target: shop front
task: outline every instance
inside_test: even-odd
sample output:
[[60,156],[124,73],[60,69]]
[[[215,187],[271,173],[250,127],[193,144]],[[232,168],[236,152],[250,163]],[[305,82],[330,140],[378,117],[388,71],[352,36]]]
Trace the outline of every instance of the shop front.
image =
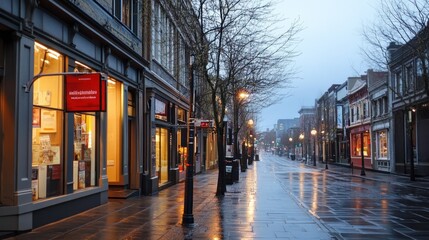
[[[109,44],[108,35],[94,33],[96,28],[81,25],[76,21],[83,13],[72,12],[75,8],[60,8],[52,2],[44,2],[26,8],[27,0],[22,6],[8,1],[0,5],[2,10],[0,26],[0,52],[1,56],[0,65],[0,121],[4,123],[0,127],[3,137],[0,141],[0,202],[0,231],[26,231],[67,217],[101,205],[108,201],[108,189],[111,182],[139,188],[143,154],[135,145],[142,144],[143,132],[137,117],[139,112],[137,103],[143,99],[140,81],[143,66],[130,54],[124,51],[118,51],[118,46]],[[79,85],[83,89],[70,89],[70,76],[99,76],[99,89],[84,88],[92,86],[89,81]],[[79,100],[85,104],[92,103],[95,98],[100,109],[87,108],[74,104]],[[25,12],[25,20],[13,14]],[[78,80],[91,81],[92,77]],[[6,6],[18,6],[15,10]],[[5,11],[9,15],[5,19]],[[53,17],[54,12],[59,15]],[[25,29],[21,24],[25,22]]]
[[364,164],[364,168],[370,169],[372,168],[371,151],[371,145],[370,124],[366,125],[360,125],[359,127],[355,127],[350,129],[350,143],[351,162],[354,167],[362,167],[362,163]]

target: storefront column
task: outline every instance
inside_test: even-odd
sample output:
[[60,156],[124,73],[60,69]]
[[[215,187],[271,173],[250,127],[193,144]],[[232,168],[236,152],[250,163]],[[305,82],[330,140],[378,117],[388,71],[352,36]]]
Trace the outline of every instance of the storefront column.
[[145,134],[146,138],[145,144],[146,148],[146,168],[144,173],[143,182],[143,194],[150,195],[158,191],[158,178],[156,175],[156,155],[155,151],[156,143],[156,136],[155,113],[155,97],[154,93],[147,93],[148,108],[146,114],[146,130]]
[[[30,119],[32,119],[32,93],[26,93],[22,86],[32,79],[33,73],[33,65],[34,39],[25,35],[17,35],[4,39],[4,53],[3,57],[9,61],[5,61],[4,71],[5,75],[3,79],[3,103],[4,109],[2,117],[4,121],[3,137],[3,149],[8,151],[3,151],[3,159],[1,169],[2,182],[1,191],[1,204],[13,207],[31,203],[32,199],[31,180],[32,182],[31,151],[31,140],[32,128]],[[17,230],[28,230],[32,228],[32,213],[18,213],[18,211],[10,211],[16,214],[5,216],[0,214],[0,230],[16,229]],[[2,221],[2,218],[7,219],[7,221]]]

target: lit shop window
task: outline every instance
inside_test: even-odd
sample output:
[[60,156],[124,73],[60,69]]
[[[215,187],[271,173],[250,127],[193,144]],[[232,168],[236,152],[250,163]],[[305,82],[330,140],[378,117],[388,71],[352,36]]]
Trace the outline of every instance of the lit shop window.
[[378,145],[377,148],[378,158],[381,159],[387,159],[388,153],[388,144],[387,131],[379,131],[381,132],[377,132]]
[[[32,182],[33,200],[43,199],[63,194],[64,171],[63,130],[64,126],[63,97],[63,85],[62,76],[50,76],[40,78],[34,82],[33,89],[32,142]],[[34,50],[34,74],[58,73],[63,72],[64,66],[64,59],[61,54],[38,43],[35,43]]]
[[[370,139],[369,134],[370,133],[366,132],[362,134],[360,133],[356,134],[352,134],[352,156],[355,157],[360,157],[361,155],[362,149],[363,151],[364,157],[369,157],[370,155]],[[363,150],[362,147],[362,143],[361,138],[363,134]]]
[[95,186],[95,127],[95,116],[88,114],[74,114],[74,151],[73,174],[73,181],[74,183],[73,188],[75,190]]
[[[95,158],[96,148],[95,150],[96,142],[96,118],[94,113],[74,113],[74,130],[73,147],[74,151],[73,170],[73,189],[76,190],[91,187],[96,185],[96,173],[95,166],[96,168]],[[74,72],[85,73],[91,73],[95,71],[79,61],[75,61],[75,67]]]
[[123,114],[120,114],[123,112],[122,89],[122,84],[114,79],[109,77],[108,80],[107,95],[108,93],[107,118],[107,132],[108,130],[107,139],[107,169],[108,179],[109,183],[115,183],[120,181],[121,172],[122,168],[122,159],[121,154],[122,150],[121,146],[122,134],[121,130]]

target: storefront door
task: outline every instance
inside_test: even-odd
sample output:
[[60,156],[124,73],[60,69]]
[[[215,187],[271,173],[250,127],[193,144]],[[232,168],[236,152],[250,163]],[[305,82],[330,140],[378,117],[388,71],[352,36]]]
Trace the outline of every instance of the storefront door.
[[162,185],[168,182],[168,167],[169,169],[168,163],[169,153],[168,155],[169,149],[169,137],[168,130],[167,128],[163,128],[157,127],[156,130],[156,167],[157,175],[159,180],[159,184]]

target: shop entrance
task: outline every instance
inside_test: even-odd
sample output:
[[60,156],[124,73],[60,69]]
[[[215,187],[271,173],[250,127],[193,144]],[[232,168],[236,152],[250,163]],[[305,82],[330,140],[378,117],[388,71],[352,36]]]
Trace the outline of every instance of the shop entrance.
[[169,149],[169,137],[168,130],[167,128],[163,128],[157,127],[156,130],[156,170],[160,185],[166,184],[168,181],[168,167],[169,169],[168,163],[169,153],[168,155]]

